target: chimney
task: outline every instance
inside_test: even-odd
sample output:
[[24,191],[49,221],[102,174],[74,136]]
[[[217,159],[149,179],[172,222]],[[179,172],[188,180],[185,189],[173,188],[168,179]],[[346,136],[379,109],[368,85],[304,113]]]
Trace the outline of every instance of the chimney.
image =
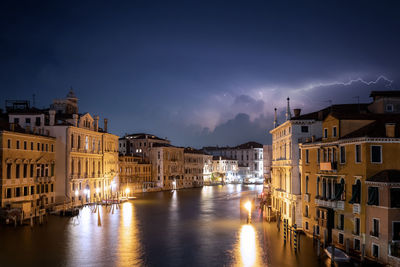
[[311,140],[313,142],[315,142],[315,135],[312,135]]
[[318,111],[318,120],[321,121],[323,120],[323,111],[321,110],[322,111]]
[[15,123],[10,123],[10,129],[11,131],[15,131]]
[[108,119],[104,118],[104,130],[103,128],[104,132],[107,132],[108,129],[107,128],[108,124],[107,126],[108,122]]
[[301,110],[302,109],[295,109],[293,110],[294,114],[294,117],[296,117],[300,116]]
[[394,123],[387,123],[385,124],[386,132],[386,137],[390,137],[391,138],[395,137],[395,130],[396,124]]
[[78,127],[78,114],[73,114],[73,125],[76,127]]
[[94,130],[97,131],[98,131],[99,123],[99,116],[96,115],[94,118]]
[[290,107],[289,103],[290,99],[288,96],[287,101],[287,105],[286,116],[286,120],[290,120],[291,118],[291,114]]
[[55,117],[56,111],[54,110],[49,110],[49,117],[50,115],[49,120],[49,124],[50,126],[54,126],[55,122]]
[[277,118],[277,108],[275,108],[274,111],[274,127],[275,129],[278,125]]

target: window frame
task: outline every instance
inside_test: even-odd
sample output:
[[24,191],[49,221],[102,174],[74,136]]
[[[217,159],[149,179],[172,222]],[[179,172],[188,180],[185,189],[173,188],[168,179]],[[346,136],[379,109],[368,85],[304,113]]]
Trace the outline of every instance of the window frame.
[[[383,162],[383,150],[382,145],[370,145],[370,162],[374,164],[382,164]],[[380,149],[380,162],[377,162],[373,161],[373,147],[379,147]]]
[[[344,146],[340,146],[340,154],[339,152],[340,156],[339,154],[340,160],[340,164],[345,164],[346,162],[346,146],[342,145]],[[342,147],[344,151],[343,152],[342,154]]]
[[[362,149],[361,144],[355,144],[355,163],[360,164],[358,163],[362,163]],[[358,159],[357,152],[357,147],[359,147],[359,157]]]
[[337,137],[337,126],[333,126],[332,129],[332,137]]
[[324,134],[324,138],[328,138],[328,128],[324,128],[323,131]]

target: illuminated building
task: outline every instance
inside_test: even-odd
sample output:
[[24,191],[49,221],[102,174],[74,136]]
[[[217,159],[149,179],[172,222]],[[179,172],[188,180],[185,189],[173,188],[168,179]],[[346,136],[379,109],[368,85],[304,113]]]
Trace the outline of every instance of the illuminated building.
[[[399,190],[400,186],[400,160],[397,156],[400,152],[400,118],[395,103],[400,101],[400,92],[392,91],[389,98],[385,92],[372,92],[375,101],[368,105],[350,105],[340,110],[330,107],[330,113],[323,121],[321,132],[322,138],[307,141],[301,145],[302,161],[303,229],[308,235],[312,235],[328,243],[333,242],[336,246],[356,255],[364,255],[369,258],[386,264],[399,265],[400,261],[400,222]],[[383,103],[381,98],[385,98],[385,105],[394,105],[389,108],[376,108]]]
[[0,158],[2,166],[0,188],[0,203],[2,208],[16,208],[23,211],[23,219],[30,218],[31,214],[35,216],[39,215],[39,210],[51,207],[55,202],[55,185],[56,181],[55,168],[55,138],[32,133],[12,123],[8,126],[6,122],[0,133],[0,147],[1,149]]
[[129,156],[119,155],[119,171],[120,191],[124,194],[129,190],[128,197],[133,193],[137,193],[141,192],[146,191],[147,188],[152,188],[153,186],[151,172],[151,163],[144,161],[141,157],[133,156]]

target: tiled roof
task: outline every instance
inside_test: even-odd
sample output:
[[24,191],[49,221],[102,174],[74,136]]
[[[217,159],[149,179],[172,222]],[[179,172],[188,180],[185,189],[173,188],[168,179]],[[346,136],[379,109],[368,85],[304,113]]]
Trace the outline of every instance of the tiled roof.
[[344,139],[362,137],[386,137],[386,124],[395,124],[395,133],[394,137],[399,138],[400,136],[400,115],[390,115],[384,114],[386,115],[375,115],[370,117],[370,119],[375,119],[375,121],[340,138],[340,139]]
[[381,171],[367,179],[367,181],[375,182],[388,183],[400,183],[400,170],[397,170],[392,169],[388,170],[385,170]]

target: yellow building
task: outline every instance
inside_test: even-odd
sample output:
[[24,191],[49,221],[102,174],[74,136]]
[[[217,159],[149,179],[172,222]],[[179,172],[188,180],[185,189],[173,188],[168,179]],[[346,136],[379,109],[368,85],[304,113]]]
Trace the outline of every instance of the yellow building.
[[194,149],[189,147],[184,149],[184,176],[183,187],[186,188],[199,187],[203,186],[204,180],[204,170],[205,165],[209,163],[208,160],[213,156],[209,155],[205,155],[202,151]]
[[184,187],[184,148],[172,146],[173,145],[158,143],[154,143],[150,152],[150,161],[152,165],[152,180],[156,186],[163,190],[174,189],[179,189]]
[[55,202],[59,204],[70,203],[77,205],[97,201],[117,195],[118,189],[118,136],[108,133],[108,120],[104,119],[103,129],[99,124],[99,116],[93,116],[88,113],[80,114],[78,110],[78,99],[71,89],[65,99],[55,99],[49,109],[43,109],[29,108],[29,104],[10,106],[7,110],[10,123],[14,122],[24,129],[29,129],[35,133],[45,134],[56,138],[55,145],[55,158],[56,162],[55,173],[57,177],[55,189],[56,191]]
[[151,164],[144,161],[141,157],[133,156],[127,156],[119,155],[119,172],[120,190],[122,195],[130,197],[134,193],[139,193],[144,191],[148,188],[152,188]]
[[27,133],[16,125],[12,124],[11,130],[2,130],[0,133],[0,158],[2,166],[0,189],[0,202],[2,208],[16,208],[23,211],[23,219],[39,215],[39,210],[51,207],[55,202],[55,184],[56,180],[55,171],[55,138],[36,134]]
[[[400,154],[399,116],[386,114],[333,112],[323,120],[322,129],[322,139],[301,144],[301,154],[303,229],[307,234],[315,236],[325,242],[334,244],[352,254],[364,255],[383,262],[387,262],[388,250],[388,243],[392,241],[392,233],[376,237],[376,233],[371,230],[374,215],[371,202],[368,202],[372,192],[369,188],[374,181],[373,177],[382,171],[394,169],[400,169],[400,158],[396,156]],[[379,231],[387,231],[388,225],[397,220],[400,221],[398,210],[393,206],[393,210],[389,209],[390,217],[386,212],[381,213],[380,221],[385,223]],[[385,211],[385,206],[375,207]],[[382,201],[385,197],[381,193]],[[379,192],[383,192],[383,186]]]

